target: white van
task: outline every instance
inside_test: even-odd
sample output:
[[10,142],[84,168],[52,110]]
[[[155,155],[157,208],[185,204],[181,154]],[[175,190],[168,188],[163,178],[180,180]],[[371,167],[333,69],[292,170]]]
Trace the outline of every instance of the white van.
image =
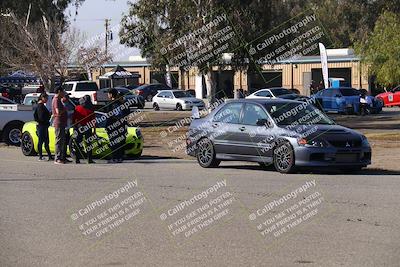
[[86,95],[90,95],[93,104],[97,106],[97,96],[98,86],[96,82],[90,81],[71,81],[69,82],[65,82],[62,86],[62,87],[68,95],[69,94],[70,98],[74,98],[78,99]]

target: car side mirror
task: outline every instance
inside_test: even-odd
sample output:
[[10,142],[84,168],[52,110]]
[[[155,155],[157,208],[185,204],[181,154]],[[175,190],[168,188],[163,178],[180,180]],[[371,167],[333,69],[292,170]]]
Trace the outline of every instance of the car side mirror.
[[269,128],[272,128],[273,124],[272,123],[269,119],[258,119],[256,123],[257,126],[265,126]]

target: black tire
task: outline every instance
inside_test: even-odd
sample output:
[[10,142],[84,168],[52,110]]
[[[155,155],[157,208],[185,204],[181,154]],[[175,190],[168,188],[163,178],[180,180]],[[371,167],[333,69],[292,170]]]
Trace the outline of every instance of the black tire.
[[179,102],[176,106],[176,110],[181,111],[183,110],[182,106]]
[[139,109],[144,109],[145,105],[144,103],[139,103],[137,107]]
[[157,103],[153,103],[153,108],[155,111],[159,111],[160,109],[158,104]]
[[129,154],[129,158],[135,159],[139,159],[141,156],[143,151],[142,149],[139,153],[135,154]]
[[22,153],[26,156],[32,156],[37,155],[37,154],[34,148],[34,144],[32,136],[27,132],[25,132],[22,134],[21,141],[21,147]]
[[212,142],[208,138],[204,138],[199,140],[197,144],[196,155],[197,160],[200,166],[204,168],[213,168],[218,167],[221,161],[216,159],[216,155],[214,146]]
[[20,139],[22,135],[22,133],[23,123],[15,122],[11,122],[13,123],[8,124],[4,129],[2,138],[4,142],[8,144],[9,145],[15,146],[19,146],[21,144]]
[[277,146],[274,150],[273,155],[274,161],[274,166],[275,168],[278,172],[288,174],[286,173],[291,173],[295,172],[296,168],[295,163],[295,157],[294,153],[293,148],[289,142],[285,141],[284,141],[277,145]]
[[359,166],[353,167],[354,166],[350,167],[341,168],[341,171],[344,173],[356,173],[361,171],[363,167]]
[[146,99],[148,102],[152,102],[153,98],[153,95],[149,94]]
[[258,162],[259,165],[262,169],[267,170],[275,170],[274,165],[275,164],[271,163]]

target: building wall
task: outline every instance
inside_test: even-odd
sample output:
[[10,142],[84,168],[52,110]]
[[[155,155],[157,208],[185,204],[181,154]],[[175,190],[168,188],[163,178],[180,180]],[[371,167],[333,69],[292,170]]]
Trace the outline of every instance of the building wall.
[[[321,69],[321,63],[300,63],[298,64],[280,64],[272,66],[266,65],[262,66],[261,71],[282,71],[282,86],[286,88],[291,88],[292,84],[292,77],[293,79],[293,87],[300,90],[301,93],[306,93],[310,84],[304,85],[303,78],[304,73],[310,72],[314,69]],[[362,88],[367,89],[369,88],[368,79],[368,70],[366,66],[361,66],[360,62],[356,61],[345,62],[331,62],[327,64],[329,68],[351,68],[351,86],[355,88]],[[179,75],[179,87],[183,89],[194,89],[196,80],[197,70],[193,68],[188,72],[181,72]],[[137,66],[133,67],[124,67],[127,71],[139,73],[141,77],[138,82],[142,84],[147,84],[151,82],[151,71],[153,71],[150,66]],[[248,76],[246,71],[236,71],[234,74],[234,88],[248,90]],[[93,71],[93,79],[97,82],[100,75],[100,71]],[[106,72],[112,70],[112,66],[103,70]],[[171,71],[179,71],[176,69],[171,69]],[[214,71],[218,71],[218,68],[214,68]],[[292,75],[292,67],[293,69],[293,78]],[[227,68],[228,71],[231,68]]]

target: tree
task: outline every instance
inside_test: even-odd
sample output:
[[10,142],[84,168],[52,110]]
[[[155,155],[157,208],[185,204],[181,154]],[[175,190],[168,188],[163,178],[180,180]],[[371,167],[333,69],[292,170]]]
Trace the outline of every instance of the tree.
[[[265,1],[247,1],[235,0],[231,1],[203,0],[186,0],[170,1],[166,0],[154,1],[140,0],[131,4],[129,11],[122,20],[122,28],[120,33],[121,43],[140,49],[143,57],[150,59],[152,66],[165,71],[166,65],[178,67],[182,70],[186,70],[190,67],[197,67],[199,73],[206,77],[206,85],[209,97],[212,103],[215,95],[215,89],[212,72],[213,66],[224,68],[228,65],[223,54],[232,53],[232,57],[229,64],[234,70],[247,70],[255,65],[248,61],[250,57],[247,44],[266,32],[266,30],[278,25],[290,17],[292,10],[301,8],[305,5],[298,1],[283,1],[279,0]],[[220,32],[222,28],[230,25],[235,36],[224,44],[224,50],[220,47],[216,48],[215,44],[219,46],[218,42],[228,34],[220,36],[219,40],[212,40],[211,36]],[[226,16],[225,20],[219,25],[197,34],[196,32],[222,16]],[[201,54],[208,57],[205,61],[195,57],[201,49],[206,50],[209,46],[213,47],[214,54]],[[169,45],[173,45],[173,49],[168,49]]]
[[362,57],[362,61],[368,65],[370,74],[376,75],[377,82],[385,86],[389,86],[397,84],[400,84],[400,16],[392,12],[386,11],[378,18],[373,31],[367,38],[366,42],[358,42],[356,45],[356,50]]
[[4,36],[8,35],[7,38],[0,38],[0,45],[2,48],[0,51],[0,62],[7,66],[8,70],[21,70],[29,71],[38,75],[42,80],[48,89],[53,88],[55,75],[58,75],[62,81],[67,71],[67,66],[71,61],[71,57],[78,43],[78,35],[74,33],[64,32],[64,25],[63,21],[55,20],[43,15],[41,20],[27,24],[25,24],[25,19],[18,16],[11,11],[10,17],[2,20],[2,26],[0,29],[0,36]]

